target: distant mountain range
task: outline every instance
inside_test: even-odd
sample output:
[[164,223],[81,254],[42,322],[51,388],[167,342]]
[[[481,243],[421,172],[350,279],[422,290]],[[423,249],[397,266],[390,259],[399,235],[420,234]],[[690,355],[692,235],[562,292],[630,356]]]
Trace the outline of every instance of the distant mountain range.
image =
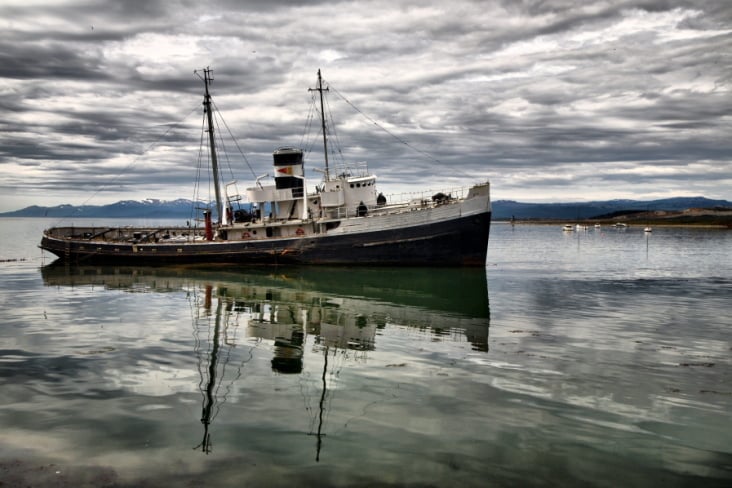
[[[652,211],[680,211],[692,208],[732,208],[732,202],[724,200],[714,200],[703,197],[678,197],[650,201],[618,200],[566,203],[525,203],[507,200],[500,200],[493,202],[493,220],[524,219],[574,219],[607,218],[624,213]],[[101,218],[174,218],[186,219],[192,217],[193,202],[186,199],[168,201],[150,199],[142,201],[121,201],[113,204],[98,206],[85,205],[81,206],[61,205],[52,207],[32,206],[12,212],[0,213],[0,217],[44,217],[61,218],[78,217]]]
[[67,204],[51,207],[31,206],[15,211],[4,213],[0,213],[0,217],[44,217],[65,218],[78,217],[103,218],[191,218],[194,203],[190,200],[180,199],[169,201],[149,199],[141,201],[128,200],[106,205],[97,206],[89,205],[75,206]]

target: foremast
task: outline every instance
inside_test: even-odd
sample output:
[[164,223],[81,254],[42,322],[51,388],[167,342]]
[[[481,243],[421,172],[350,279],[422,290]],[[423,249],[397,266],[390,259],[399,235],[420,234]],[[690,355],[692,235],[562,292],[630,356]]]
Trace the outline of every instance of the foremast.
[[225,223],[223,211],[223,201],[221,197],[221,186],[215,142],[215,138],[211,97],[209,90],[209,86],[213,79],[213,70],[206,68],[203,71],[204,75],[203,79],[205,88],[204,101],[203,100],[204,109],[207,119],[207,129],[209,140],[210,153],[212,173],[214,184],[216,203],[217,218],[219,223]]

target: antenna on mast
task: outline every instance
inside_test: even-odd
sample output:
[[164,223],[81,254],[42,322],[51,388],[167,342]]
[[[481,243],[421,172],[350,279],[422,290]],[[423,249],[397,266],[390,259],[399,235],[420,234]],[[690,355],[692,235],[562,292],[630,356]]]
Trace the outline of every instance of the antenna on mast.
[[325,118],[324,108],[323,93],[325,91],[329,91],[329,88],[323,88],[321,73],[319,68],[318,73],[318,87],[313,89],[309,89],[309,91],[319,91],[320,95],[321,117],[321,122],[323,137],[324,152],[325,164],[325,181],[329,180],[329,166],[327,144],[327,140]]

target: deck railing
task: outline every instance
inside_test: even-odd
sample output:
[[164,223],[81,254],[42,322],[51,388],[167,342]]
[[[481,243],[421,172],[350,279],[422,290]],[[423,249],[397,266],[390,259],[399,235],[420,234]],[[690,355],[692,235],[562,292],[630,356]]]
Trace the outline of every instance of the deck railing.
[[[382,205],[367,205],[365,216],[369,216],[380,215],[402,211],[406,211],[430,208],[455,202],[466,197],[469,189],[468,187],[456,187],[448,190],[415,192],[395,194],[386,196],[386,204]],[[360,205],[346,207],[340,207],[334,210],[334,214],[336,218],[345,218],[359,216],[359,212],[363,213],[363,209],[359,209]],[[434,198],[441,194],[445,198]]]
[[432,200],[433,196],[441,193],[448,196],[453,199],[461,199],[466,197],[470,188],[471,187],[454,187],[447,189],[429,190],[418,192],[408,192],[386,195],[387,201],[387,205],[394,204],[406,203],[414,201],[427,200]]
[[196,227],[152,227],[148,228],[134,227],[96,227],[70,226],[68,227],[57,227],[46,230],[45,233],[50,237],[65,239],[83,239],[91,241],[147,242],[161,242],[181,240],[200,240],[204,235],[204,229]]

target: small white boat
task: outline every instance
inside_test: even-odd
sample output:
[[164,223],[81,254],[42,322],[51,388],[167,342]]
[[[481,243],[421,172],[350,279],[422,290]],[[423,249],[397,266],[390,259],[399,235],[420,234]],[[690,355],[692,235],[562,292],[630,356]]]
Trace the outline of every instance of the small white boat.
[[622,223],[618,222],[620,223],[615,223],[614,226],[615,228],[619,228],[624,229],[628,227],[629,226],[625,223]]
[[646,226],[644,229],[645,234],[646,233],[650,233],[652,232],[652,228],[650,226]]
[[601,228],[601,224],[597,223],[599,224],[595,224],[594,227],[595,229],[599,229]]
[[574,230],[574,228],[571,224],[567,224],[563,226],[562,230],[570,232]]

